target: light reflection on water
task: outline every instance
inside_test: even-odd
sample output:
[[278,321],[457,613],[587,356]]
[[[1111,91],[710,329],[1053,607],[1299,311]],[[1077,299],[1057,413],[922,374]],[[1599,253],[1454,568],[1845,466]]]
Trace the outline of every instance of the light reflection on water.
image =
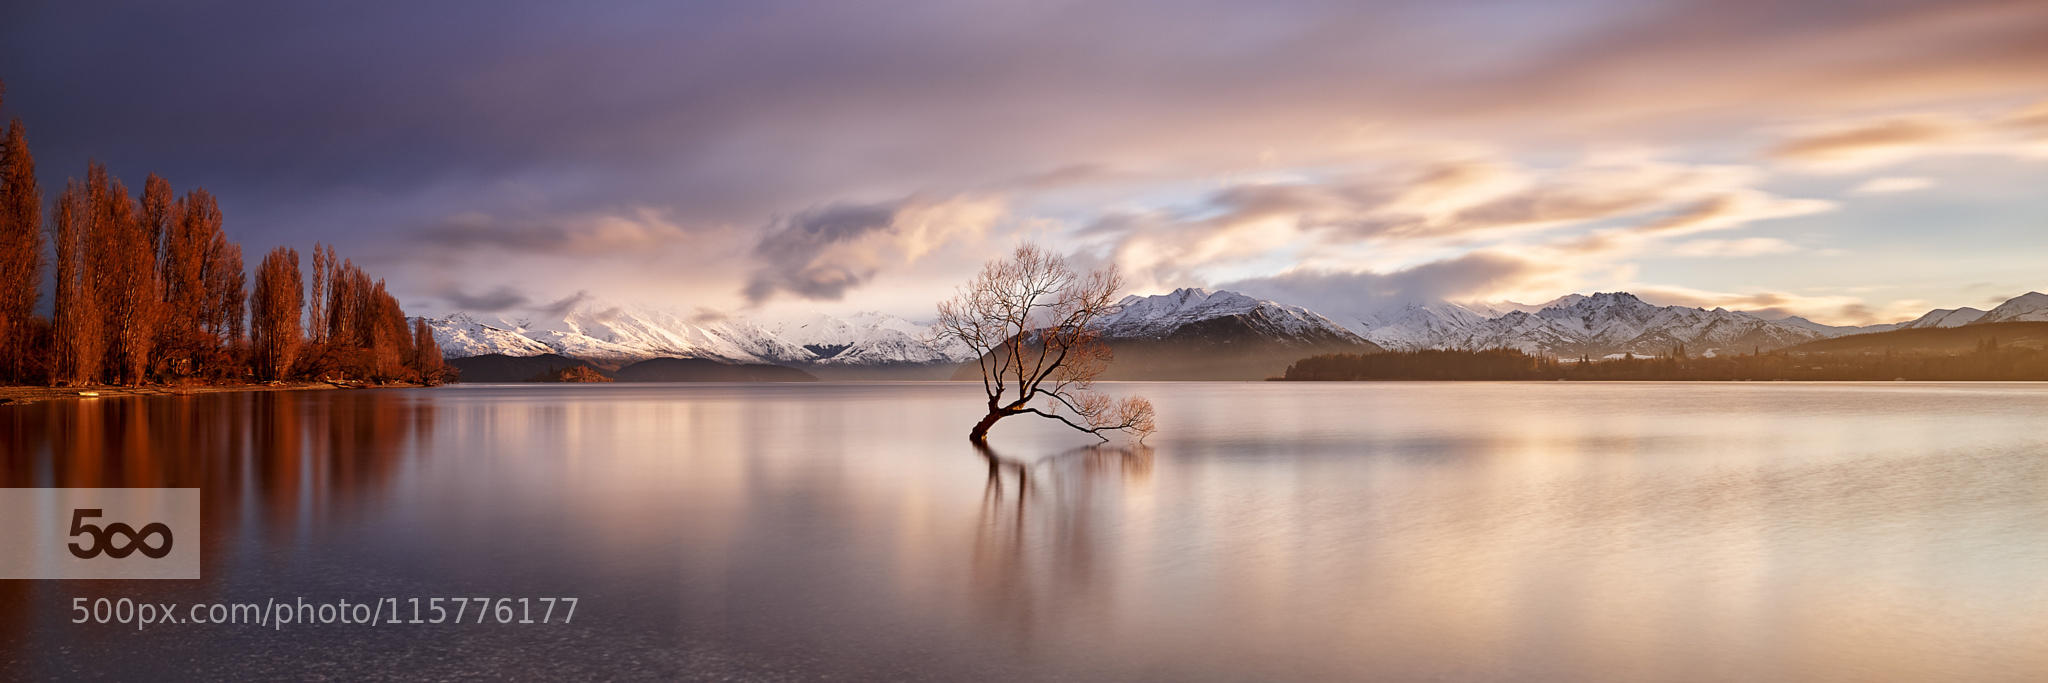
[[[2048,668],[2048,462],[2048,386],[2023,384],[1110,384],[1154,399],[1162,426],[1148,447],[1085,447],[1091,438],[1015,419],[996,428],[994,461],[967,445],[977,389],[949,384],[467,386],[432,390],[286,392],[60,402],[0,408],[6,486],[202,486],[206,508],[205,579],[197,582],[0,582],[0,669],[32,675],[696,675],[762,677],[1272,679],[1276,678],[2040,680]],[[166,626],[145,631],[68,624],[70,598],[128,596],[160,603],[433,596],[582,596],[573,625],[303,626],[276,632],[229,626]]]

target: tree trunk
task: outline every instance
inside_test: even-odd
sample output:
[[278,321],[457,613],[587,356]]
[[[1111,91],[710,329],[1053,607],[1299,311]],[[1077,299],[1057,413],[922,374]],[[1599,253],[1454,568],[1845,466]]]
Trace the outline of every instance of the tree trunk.
[[1000,410],[991,410],[988,415],[976,424],[970,433],[970,443],[985,444],[988,432],[995,422],[1012,413]]

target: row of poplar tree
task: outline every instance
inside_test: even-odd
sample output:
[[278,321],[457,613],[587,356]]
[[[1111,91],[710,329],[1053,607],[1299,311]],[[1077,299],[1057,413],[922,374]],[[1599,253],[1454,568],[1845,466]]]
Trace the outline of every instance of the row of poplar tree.
[[[314,245],[308,285],[296,250],[280,246],[264,256],[249,283],[240,246],[225,237],[217,200],[202,188],[175,195],[169,181],[151,173],[136,198],[99,163],[89,163],[85,180],[70,180],[45,212],[23,123],[15,118],[0,145],[0,383],[75,385],[314,379],[440,383],[450,374],[424,321],[411,325],[384,285],[327,246]],[[51,317],[35,315],[48,263],[55,262],[54,298]]]

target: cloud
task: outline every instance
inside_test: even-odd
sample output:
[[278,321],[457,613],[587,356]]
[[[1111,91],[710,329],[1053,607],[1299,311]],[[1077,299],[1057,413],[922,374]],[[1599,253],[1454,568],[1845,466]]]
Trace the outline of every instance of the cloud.
[[1852,194],[1868,195],[1873,194],[1885,194],[1909,192],[1933,187],[1935,183],[1932,179],[1921,177],[1900,177],[1893,176],[1872,178],[1848,190]]
[[839,245],[891,227],[896,207],[881,205],[842,205],[800,214],[782,222],[756,247],[755,255],[767,264],[755,271],[745,291],[747,300],[758,303],[781,291],[812,299],[837,299],[848,289],[873,276],[877,266],[865,258],[854,264],[828,257],[825,252]]
[[1477,252],[1387,272],[1299,269],[1271,276],[1222,283],[1217,287],[1330,313],[1369,311],[1388,305],[1482,298],[1528,286],[1532,283],[1561,274],[1562,265],[1500,252]]
[[1201,280],[1201,274],[1303,250],[1305,246],[1472,251],[1471,245],[1573,230],[1581,232],[1544,246],[1546,252],[1570,258],[1626,256],[1666,238],[1741,227],[1754,222],[1834,211],[1835,203],[1816,199],[1778,197],[1749,187],[1763,179],[1760,170],[1747,166],[1683,164],[1630,155],[1592,155],[1577,163],[1547,168],[1526,166],[1501,159],[1469,156],[1413,162],[1324,179],[1239,183],[1214,191],[1193,205],[1105,215],[1082,230],[1084,237],[1111,241],[1114,258],[1140,287],[1164,288]]
[[1965,154],[2033,158],[2048,157],[2048,101],[2018,110],[1993,114],[1971,113],[1925,113],[1833,123],[1803,130],[1781,140],[1765,152],[1768,157],[1803,169],[1824,172],[1852,171],[1883,166],[1928,156]]
[[2035,139],[2048,139],[2048,101],[2043,101],[2011,114],[1999,122],[2004,127]]
[[1919,116],[1897,118],[1821,131],[1784,140],[1768,150],[1769,156],[1782,160],[1837,167],[1860,167],[1897,159],[1928,146],[1960,140],[1967,135],[1966,126],[1959,122],[1937,117]]
[[419,243],[439,249],[461,251],[490,249],[511,252],[581,256],[601,256],[633,253],[679,245],[693,236],[691,232],[666,219],[660,209],[642,207],[616,213],[588,213],[552,219],[529,218],[506,220],[475,212],[457,214],[417,231],[414,238]]
[[[1570,185],[1546,170],[1557,150],[1611,144],[1687,144],[1794,121],[1831,121],[1945,105],[2036,98],[2048,74],[2048,3],[1985,0],[1804,3],[1794,12],[1768,0],[1664,0],[1648,3],[1566,0],[1550,3],[1295,2],[931,3],[881,12],[841,2],[770,11],[742,2],[655,3],[595,13],[570,4],[453,1],[408,5],[291,4],[256,13],[226,4],[148,5],[109,14],[88,3],[48,3],[0,22],[0,64],[29,66],[9,76],[9,114],[25,118],[48,168],[99,157],[132,178],[150,170],[221,195],[231,234],[251,245],[342,241],[350,253],[392,252],[369,268],[429,297],[444,276],[476,289],[487,278],[533,278],[537,298],[586,287],[619,298],[844,296],[887,256],[790,256],[787,265],[818,270],[785,283],[748,250],[802,210],[905,196],[1005,195],[1024,220],[1050,215],[1085,225],[1093,212],[1067,207],[1032,215],[1053,194],[1076,205],[1134,207],[1106,242],[1163,279],[1192,276],[1215,264],[1254,264],[1269,273],[1340,248],[1403,250],[1413,243],[1493,240],[1671,211],[1729,189],[1617,177]],[[1418,165],[1347,180],[1325,175],[1383,161],[1385,147],[1407,140],[1476,141],[1508,158]],[[1255,176],[1284,185],[1196,203],[1186,198]],[[2012,139],[2040,129],[2045,111],[1990,118]]]
[[1781,239],[1757,237],[1751,238],[1724,240],[1710,239],[1689,241],[1674,246],[1670,253],[1677,256],[1701,258],[1738,258],[1774,254],[1792,253],[1800,250],[1797,246]]
[[1772,196],[1755,190],[1739,189],[1694,201],[1658,219],[1630,228],[1633,232],[1671,236],[1734,228],[1751,222],[1808,215],[1834,210],[1837,206],[1832,202],[1815,199],[1791,199]]
[[757,263],[742,292],[749,305],[759,305],[780,294],[814,300],[836,300],[875,277],[886,266],[912,263],[951,240],[984,234],[1004,212],[1001,201],[985,198],[957,198],[935,202],[914,197],[883,203],[830,205],[781,219],[768,227],[752,254]]
[[1881,310],[1872,308],[1859,298],[1839,295],[1816,296],[1770,291],[1743,293],[1720,292],[1673,286],[1638,284],[1629,289],[1646,301],[1662,305],[1674,305],[1707,308],[1725,308],[1753,313],[1768,319],[1776,319],[1798,315],[1823,324],[1848,325],[1868,325],[1910,320],[1926,311],[1909,308],[1916,302],[1900,301]]
[[594,298],[588,290],[579,290],[574,294],[537,306],[533,310],[552,318],[559,318],[567,315],[578,307]]
[[459,289],[452,289],[442,294],[442,299],[455,309],[466,311],[485,312],[499,312],[524,306],[530,302],[527,296],[509,287],[499,286],[486,292],[473,294],[464,292]]

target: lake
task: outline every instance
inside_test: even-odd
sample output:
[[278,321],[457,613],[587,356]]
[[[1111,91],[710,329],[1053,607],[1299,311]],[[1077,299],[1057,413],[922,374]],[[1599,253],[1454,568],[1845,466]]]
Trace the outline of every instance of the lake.
[[[1088,448],[1092,438],[1025,415],[994,429],[994,466],[963,438],[979,413],[979,384],[881,383],[794,385],[461,385],[435,389],[248,393],[63,401],[0,408],[6,486],[202,487],[204,579],[193,581],[0,581],[0,669],[9,677],[664,677],[760,679],[1531,680],[2044,680],[2048,664],[2048,384],[1119,383],[1104,388],[1153,399],[1161,428],[1146,447]],[[81,625],[70,623],[72,598],[131,598],[156,604],[431,597],[578,597],[570,624]]]

